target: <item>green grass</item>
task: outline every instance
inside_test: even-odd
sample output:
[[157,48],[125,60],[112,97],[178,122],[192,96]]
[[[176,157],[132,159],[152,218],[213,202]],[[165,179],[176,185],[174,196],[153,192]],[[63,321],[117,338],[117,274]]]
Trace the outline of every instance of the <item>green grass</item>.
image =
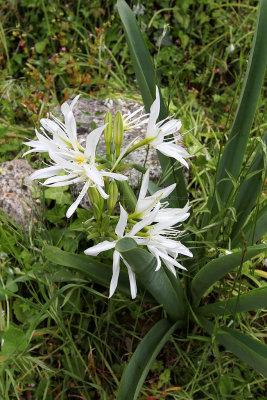
[[[82,274],[54,264],[43,258],[42,249],[45,244],[57,245],[64,250],[82,253],[87,244],[86,235],[73,229],[59,212],[72,201],[68,196],[60,202],[56,193],[41,196],[41,211],[34,210],[29,226],[23,230],[0,213],[0,260],[1,274],[0,299],[3,312],[0,316],[0,336],[5,340],[0,356],[0,399],[73,399],[78,398],[108,400],[114,399],[123,369],[140,340],[163,314],[161,307],[142,301],[131,301],[118,294],[108,301],[108,290],[91,282]],[[86,2],[74,1],[67,6],[57,0],[51,2],[25,1],[0,2],[2,18],[0,28],[1,67],[3,72],[0,79],[0,162],[22,157],[24,137],[34,137],[34,127],[44,115],[59,103],[76,93],[100,98],[129,97],[138,96],[134,73],[118,15],[114,8],[115,1],[109,1],[105,6],[99,1]],[[157,68],[158,78],[171,113],[182,120],[185,143],[194,156],[188,184],[195,221],[199,220],[206,207],[208,193],[212,190],[211,179],[215,172],[220,146],[228,137],[249,52],[256,18],[256,1],[218,3],[207,1],[197,3],[187,0],[178,8],[175,1],[147,1],[147,14],[137,16],[138,21],[149,40],[149,48]],[[175,333],[154,363],[140,395],[140,400],[157,399],[266,399],[266,380],[230,353],[219,347],[198,328],[191,326],[179,334]],[[256,262],[245,264],[241,275],[231,274],[204,299],[208,303],[227,298],[240,287],[243,292],[267,283],[262,256]],[[221,317],[230,326],[237,324],[252,337],[266,340],[266,310],[237,315],[234,320]],[[264,87],[247,152],[247,166],[254,155],[258,140],[266,131],[266,87]],[[221,249],[215,249],[213,240],[204,242],[200,226],[196,233],[196,242],[201,244],[206,259],[224,251],[228,244],[222,234]],[[83,218],[83,211],[78,211],[77,222]],[[239,179],[243,180],[246,174],[245,168]],[[235,47],[234,52],[228,52],[231,44]],[[41,161],[37,156],[35,166]]]

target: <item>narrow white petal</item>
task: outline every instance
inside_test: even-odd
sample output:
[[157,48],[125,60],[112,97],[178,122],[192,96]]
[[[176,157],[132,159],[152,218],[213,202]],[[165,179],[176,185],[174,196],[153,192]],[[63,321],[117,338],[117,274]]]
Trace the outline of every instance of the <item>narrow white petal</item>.
[[161,266],[161,262],[158,250],[156,247],[149,245],[147,245],[148,250],[156,257],[157,263],[155,271],[158,271],[159,270]]
[[39,170],[38,170],[32,173],[29,178],[30,180],[47,178],[58,174],[59,173],[63,171],[63,168],[58,166],[52,166]]
[[156,98],[154,102],[152,104],[150,110],[150,114],[147,129],[147,135],[145,136],[149,137],[153,136],[155,129],[156,122],[159,115],[160,109],[160,97],[158,87],[156,87]]
[[81,177],[76,177],[78,178],[71,179],[67,181],[62,181],[49,184],[46,183],[46,181],[42,184],[48,187],[61,187],[63,186],[75,184],[80,182],[84,182],[84,179]]
[[104,191],[100,185],[96,185],[96,187],[102,197],[105,199],[109,198],[109,195]]
[[115,232],[118,237],[123,237],[124,232],[127,224],[128,215],[127,213],[124,209],[120,203],[120,216],[119,220],[115,229]]
[[123,258],[123,260],[127,268],[128,272],[129,279],[130,283],[130,287],[131,295],[132,299],[135,299],[137,294],[137,290],[136,279],[135,275],[130,266]]
[[109,172],[107,171],[101,170],[101,171],[102,176],[106,176],[114,179],[116,180],[123,181],[129,180],[127,179],[129,178],[124,175],[116,173]]
[[61,175],[48,178],[44,183],[45,185],[49,185],[57,182],[62,182],[76,177],[76,174],[69,174],[65,175]]
[[112,278],[110,284],[110,290],[109,297],[112,297],[116,289],[118,282],[119,275],[120,269],[120,254],[119,252],[115,250],[113,254],[113,273]]
[[76,96],[72,101],[70,105],[70,109],[73,110],[73,109],[81,95],[80,94]]
[[156,149],[165,155],[170,157],[174,158],[182,164],[189,168],[189,166],[187,162],[185,161],[183,157],[190,157],[189,153],[184,149],[180,146],[175,144],[169,143],[163,143],[156,146]]
[[185,270],[187,269],[184,267],[174,259],[169,256],[162,251],[158,249],[159,256],[164,260],[168,261],[168,262],[177,267]]
[[73,114],[72,111],[69,111],[65,116],[65,122],[67,134],[72,145],[74,149],[78,151],[77,142],[77,133],[76,122]]
[[87,182],[84,186],[80,193],[78,197],[75,201],[69,208],[67,211],[66,216],[68,218],[70,218],[77,208],[89,187],[91,185]]
[[100,243],[85,250],[84,253],[87,255],[96,256],[100,253],[111,249],[115,247],[116,243],[116,241],[111,242],[109,241],[104,241]]
[[64,102],[61,106],[61,111],[64,116],[70,111],[70,107],[68,103],[66,102]]
[[154,193],[151,197],[154,197],[156,199],[163,199],[169,196],[170,193],[172,193],[176,186],[176,184],[172,184],[166,188],[161,189]]
[[92,163],[94,163],[95,159],[95,153],[97,145],[101,135],[104,130],[104,129],[107,124],[104,125],[94,130],[89,134],[88,135],[86,141],[86,146],[84,156],[85,154],[85,158],[89,158]]
[[145,198],[148,189],[149,181],[149,177],[150,169],[149,167],[143,177],[141,186],[138,198],[137,207],[139,201]]

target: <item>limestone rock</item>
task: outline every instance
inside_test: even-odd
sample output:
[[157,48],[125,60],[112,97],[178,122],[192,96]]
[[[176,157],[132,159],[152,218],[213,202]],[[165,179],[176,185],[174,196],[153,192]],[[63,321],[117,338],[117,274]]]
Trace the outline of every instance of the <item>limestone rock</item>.
[[30,165],[24,160],[17,159],[17,160],[4,162],[0,164],[0,208],[9,215],[10,218],[14,220],[17,224],[22,225],[27,224],[31,210],[32,199],[31,194],[31,190],[34,184],[29,179],[29,175],[34,171]]

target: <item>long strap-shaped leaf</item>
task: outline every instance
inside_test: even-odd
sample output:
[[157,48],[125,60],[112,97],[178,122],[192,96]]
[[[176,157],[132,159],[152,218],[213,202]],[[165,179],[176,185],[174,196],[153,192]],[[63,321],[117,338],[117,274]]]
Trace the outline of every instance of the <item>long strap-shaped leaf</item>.
[[[251,177],[243,182],[239,190],[239,191],[235,206],[237,217],[237,222],[233,226],[231,236],[233,238],[237,235],[244,224],[254,205],[257,199],[259,194],[262,187],[263,172],[264,164],[264,159],[265,155],[262,148],[262,144],[260,144],[257,152],[252,163],[248,173]],[[267,145],[267,135],[266,133],[262,141]]]
[[[233,185],[229,179],[228,171],[234,179],[237,179],[240,172],[246,148],[258,101],[265,72],[267,60],[267,0],[261,0],[260,3],[257,23],[254,35],[253,42],[246,73],[237,111],[229,138],[218,167],[217,186],[217,192],[223,206],[225,205],[231,192],[233,189]],[[214,206],[212,212],[212,216],[217,212],[216,206]],[[222,181],[223,178],[227,180]]]
[[242,263],[254,257],[261,252],[265,251],[267,248],[267,244],[262,245],[257,245],[246,248],[246,252],[239,251],[235,253],[224,256],[218,258],[213,260],[204,266],[195,276],[192,281],[191,289],[193,298],[193,303],[197,306],[202,296],[209,288],[226,274],[232,271]]
[[203,326],[208,332],[211,336],[215,332],[215,338],[218,343],[223,345],[227,349],[229,350],[253,368],[259,372],[264,376],[267,377],[267,346],[258,341],[251,338],[238,331],[225,327],[220,328],[216,329],[214,324],[202,317],[199,317],[199,320]]
[[125,237],[118,241],[116,245],[116,250],[119,251],[125,261],[129,264],[139,280],[143,285],[152,295],[160,305],[161,303],[172,321],[184,320],[185,308],[185,302],[183,301],[181,288],[177,281],[176,289],[174,286],[174,282],[171,282],[165,272],[163,266],[159,271],[155,271],[157,263],[155,257],[145,250],[139,248],[136,242],[133,239]]
[[267,307],[267,286],[265,286],[250,291],[250,292],[243,294],[239,296],[233,297],[227,300],[218,302],[201,307],[196,310],[196,313],[204,316],[221,315],[226,315],[228,314],[233,315],[238,312],[242,312],[251,311]]
[[[108,288],[112,277],[112,267],[109,265],[101,263],[93,259],[89,256],[75,254],[61,250],[54,246],[46,245],[43,250],[44,257],[53,263],[67,267],[80,272],[84,274],[92,280],[92,281],[102,285]],[[121,270],[120,273],[117,289],[122,293],[130,297],[129,282],[128,276],[126,272]],[[153,298],[146,296],[146,300],[153,301]]]
[[[155,88],[156,82],[155,77],[155,73],[151,58],[133,13],[130,8],[124,0],[117,0],[117,6],[124,29],[133,65],[142,96],[146,111],[149,112],[151,105],[155,98]],[[169,185],[176,182],[176,190],[177,196],[176,201],[170,201],[170,206],[177,207],[181,207],[186,204],[188,197],[184,178],[182,168],[181,168],[170,176],[165,182]],[[163,171],[166,171],[167,167],[174,161],[158,152],[159,160]],[[161,120],[167,117],[167,111],[163,100],[161,96],[161,105],[159,119]],[[172,192],[172,199],[174,195]]]
[[179,326],[179,322],[172,324],[167,320],[163,319],[154,325],[142,340],[130,360],[123,374],[120,384],[116,400],[136,400],[152,363],[161,349],[168,340],[170,336]]

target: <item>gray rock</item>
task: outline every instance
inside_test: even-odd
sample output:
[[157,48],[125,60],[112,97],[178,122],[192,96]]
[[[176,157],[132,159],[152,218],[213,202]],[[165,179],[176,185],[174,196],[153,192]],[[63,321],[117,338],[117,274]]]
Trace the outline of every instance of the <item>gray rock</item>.
[[32,206],[31,207],[33,201],[31,195],[31,191],[33,187],[33,183],[29,179],[29,175],[34,171],[27,161],[18,159],[19,160],[8,161],[0,164],[0,208],[9,215],[10,218],[20,225],[24,225],[28,223],[31,212]]

